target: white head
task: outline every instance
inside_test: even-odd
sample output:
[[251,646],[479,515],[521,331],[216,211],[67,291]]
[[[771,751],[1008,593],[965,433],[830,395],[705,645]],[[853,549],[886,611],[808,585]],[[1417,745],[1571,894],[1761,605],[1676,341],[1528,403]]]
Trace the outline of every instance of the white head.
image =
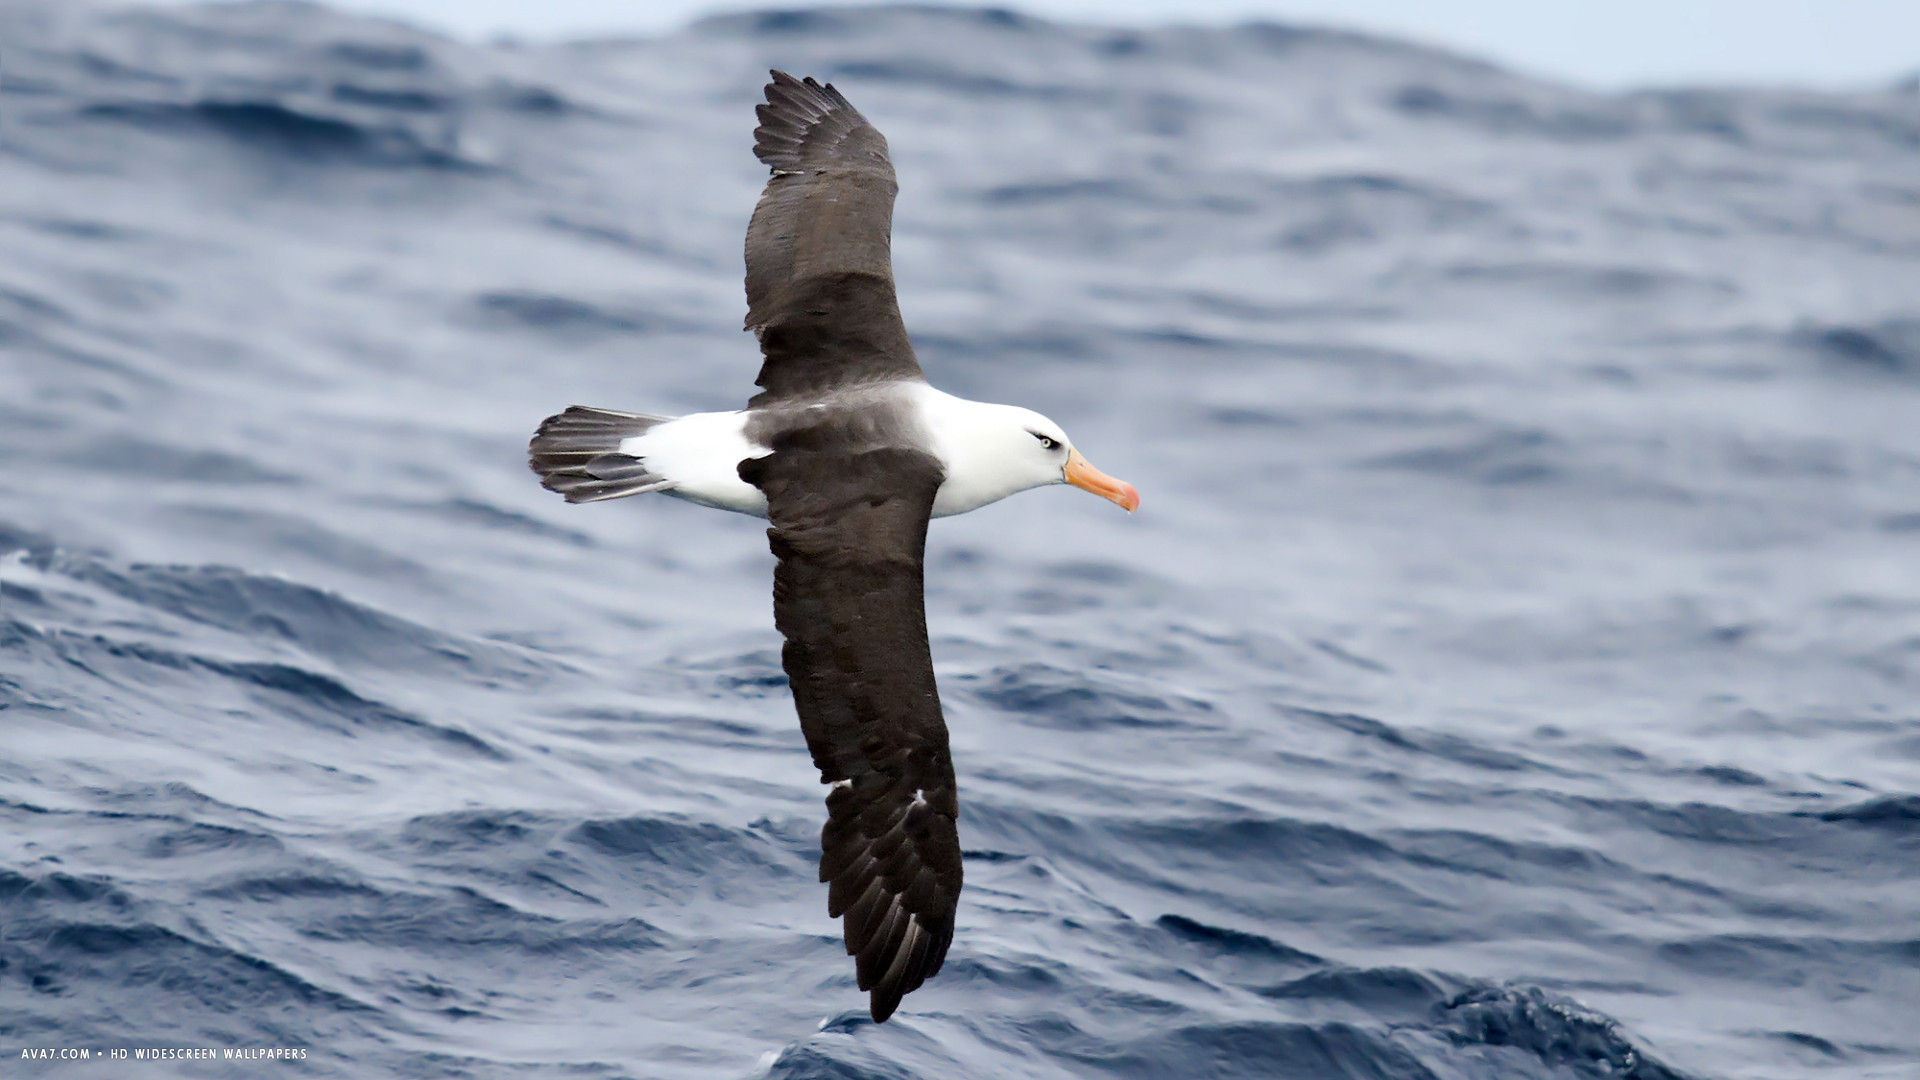
[[948,476],[941,488],[934,509],[936,517],[965,512],[1030,488],[1064,482],[1107,498],[1131,512],[1140,504],[1135,488],[1095,469],[1074,447],[1058,424],[1031,409],[967,401],[929,388],[921,400],[921,413],[933,449],[944,465]]

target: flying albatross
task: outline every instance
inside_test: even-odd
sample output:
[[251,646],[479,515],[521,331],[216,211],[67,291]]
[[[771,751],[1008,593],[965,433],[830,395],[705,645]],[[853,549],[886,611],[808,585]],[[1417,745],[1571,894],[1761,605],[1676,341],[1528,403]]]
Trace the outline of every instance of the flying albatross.
[[940,969],[951,942],[962,878],[954,771],[933,672],[924,615],[923,558],[929,518],[966,512],[1032,487],[1067,482],[1135,510],[1136,489],[1093,468],[1054,422],[1028,409],[961,399],[930,387],[914,355],[898,308],[890,260],[891,218],[897,183],[884,137],[831,85],[774,71],[758,113],[755,154],[772,171],[745,238],[747,328],[755,332],[765,359],[746,410],[669,418],[575,406],[545,420],[530,443],[530,464],[546,487],[577,503],[654,492],[770,520],[775,624],[785,639],[783,662],[806,741],[828,791],[820,873],[875,1021],[886,1021],[907,994]]

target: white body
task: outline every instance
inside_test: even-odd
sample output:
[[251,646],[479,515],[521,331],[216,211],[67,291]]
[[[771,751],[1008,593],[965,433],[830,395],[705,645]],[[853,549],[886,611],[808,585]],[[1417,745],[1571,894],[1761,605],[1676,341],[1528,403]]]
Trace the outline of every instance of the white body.
[[[904,382],[880,389],[880,395],[901,395],[919,428],[912,436],[939,459],[947,476],[936,496],[932,516],[947,516],[972,510],[1029,488],[1066,481],[1062,470],[1068,443],[1056,424],[1032,410],[960,399],[918,382]],[[748,411],[695,413],[660,424],[621,443],[619,452],[642,459],[649,471],[672,482],[662,493],[703,505],[761,517],[768,515],[764,494],[738,477],[737,465],[743,459],[768,455],[772,449],[747,438]],[[1047,450],[1038,440],[1043,435],[1058,447]]]
[[752,442],[745,437],[746,411],[689,414],[656,426],[619,444],[619,452],[642,459],[649,471],[673,482],[660,492],[703,505],[761,517],[768,515],[765,494],[740,478],[736,468],[741,460],[768,455],[772,449]]

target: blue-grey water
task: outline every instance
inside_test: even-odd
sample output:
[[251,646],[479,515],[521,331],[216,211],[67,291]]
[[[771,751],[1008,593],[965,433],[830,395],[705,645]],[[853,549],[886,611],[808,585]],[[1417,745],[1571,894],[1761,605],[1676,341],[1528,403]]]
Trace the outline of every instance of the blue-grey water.
[[[0,1],[0,1074],[29,1076],[606,1077],[1630,1080],[1920,1077],[1920,86],[1586,91],[1401,42],[1279,26],[1122,32],[987,13],[886,10],[723,17],[663,38],[480,46],[298,3],[131,11],[69,0]],[[967,884],[946,969],[884,1026],[869,1023],[814,871],[823,800],[778,665],[762,525],[659,497],[572,508],[537,487],[522,458],[533,425],[570,402],[670,413],[739,405],[759,362],[742,318],[740,238],[765,172],[750,154],[753,108],[770,65],[834,80],[890,138],[901,181],[895,251],[904,308],[926,370],[951,392],[1039,407],[1145,499],[1136,517],[1066,488],[1034,492],[932,528],[928,612],[960,779]],[[303,1048],[293,1062],[34,1063],[23,1048]]]

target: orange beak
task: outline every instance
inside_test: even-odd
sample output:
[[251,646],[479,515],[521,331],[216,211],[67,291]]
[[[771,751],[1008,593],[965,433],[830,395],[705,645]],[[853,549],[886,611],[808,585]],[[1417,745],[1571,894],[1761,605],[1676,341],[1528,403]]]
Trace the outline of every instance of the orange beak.
[[1066,482],[1112,501],[1130,513],[1136,510],[1140,504],[1139,495],[1133,486],[1105,474],[1093,466],[1075,449],[1070,449],[1063,475]]

